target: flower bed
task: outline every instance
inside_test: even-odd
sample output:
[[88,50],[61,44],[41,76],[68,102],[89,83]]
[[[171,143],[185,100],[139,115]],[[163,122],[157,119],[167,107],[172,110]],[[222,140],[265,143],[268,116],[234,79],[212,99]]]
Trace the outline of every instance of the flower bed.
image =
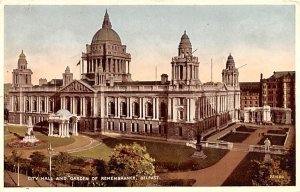
[[16,139],[11,139],[7,144],[9,147],[14,148],[30,148],[39,146],[45,143],[46,142],[40,141],[38,141],[34,143],[26,142],[27,143],[21,142],[22,140],[15,138]]

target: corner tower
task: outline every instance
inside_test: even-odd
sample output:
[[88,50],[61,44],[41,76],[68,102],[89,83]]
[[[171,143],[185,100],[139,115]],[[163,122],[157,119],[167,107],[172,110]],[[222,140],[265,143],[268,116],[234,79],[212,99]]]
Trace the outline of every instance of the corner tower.
[[18,68],[13,70],[12,75],[13,79],[12,80],[12,86],[15,87],[32,87],[31,78],[32,73],[31,69],[28,69],[27,66],[28,63],[27,62],[26,57],[22,49],[22,51],[19,57],[18,62]]
[[70,72],[70,69],[68,65],[66,69],[64,74],[63,72],[63,86],[65,86],[72,82],[73,80],[73,73]]
[[126,45],[122,45],[121,40],[118,34],[112,29],[112,25],[110,21],[108,13],[106,12],[102,24],[102,28],[97,31],[93,37],[92,41],[90,45],[86,44],[86,53],[82,53],[82,70],[81,68],[82,77],[81,78],[91,82],[95,85],[100,77],[97,77],[97,72],[99,67],[101,67],[101,71],[103,71],[104,76],[103,80],[107,83],[111,81],[118,82],[127,81],[131,81],[131,75],[129,69],[131,58],[130,54],[126,52]]
[[239,79],[238,81],[239,74],[238,70],[235,66],[235,63],[233,58],[230,52],[230,56],[229,54],[226,64],[226,69],[223,69],[222,74],[222,82],[226,84],[228,86],[235,87],[239,87]]
[[199,84],[201,83],[199,79],[199,66],[198,57],[194,57],[192,54],[192,45],[187,34],[186,35],[186,31],[184,31],[184,33],[181,38],[178,49],[178,56],[172,58],[172,84],[177,85],[181,87],[185,85],[194,85]]

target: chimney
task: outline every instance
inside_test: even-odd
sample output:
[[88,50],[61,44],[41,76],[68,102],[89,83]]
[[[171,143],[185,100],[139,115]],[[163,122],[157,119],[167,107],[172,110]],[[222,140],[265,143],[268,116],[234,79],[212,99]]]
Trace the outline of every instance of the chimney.
[[41,86],[47,84],[47,82],[46,78],[40,78],[39,81],[39,86]]
[[168,81],[168,75],[166,74],[162,74],[161,77],[161,82],[162,84],[166,84]]
[[260,79],[263,79],[263,74],[261,73],[260,75]]

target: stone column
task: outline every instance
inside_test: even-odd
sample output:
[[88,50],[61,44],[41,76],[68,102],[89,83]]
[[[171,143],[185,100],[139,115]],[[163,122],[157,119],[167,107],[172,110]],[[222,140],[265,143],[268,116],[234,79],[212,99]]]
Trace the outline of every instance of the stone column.
[[159,98],[156,98],[156,119],[159,119],[160,115],[160,104],[159,106],[160,102],[159,104]]
[[41,97],[37,96],[37,113],[41,112],[40,111],[40,98]]
[[83,111],[83,115],[85,118],[86,114],[86,99],[87,98],[83,97],[83,103],[82,107]]
[[142,98],[139,98],[139,118],[142,118],[143,116],[143,109],[142,111],[143,105]]
[[66,136],[69,137],[70,137],[69,131],[70,133],[69,128],[70,125],[68,121],[66,124]]
[[172,102],[171,98],[168,98],[168,120],[171,120],[172,118],[172,107],[171,102]]
[[177,115],[176,114],[177,112],[175,104],[175,100],[178,98],[172,98],[172,106],[173,114],[172,112],[173,116],[172,114],[173,121],[176,121],[177,118],[176,117]]
[[127,115],[130,119],[132,116],[131,110],[132,112],[131,105],[131,101],[130,97],[128,98],[126,99],[128,99],[127,106]]
[[55,135],[54,134],[54,123],[52,121],[51,126],[51,136]]
[[128,60],[128,73],[130,73],[130,62]]
[[108,102],[109,104],[108,99],[106,96],[104,99],[105,104],[104,102],[105,108],[105,116],[108,116],[109,114],[109,109]]
[[186,107],[187,114],[186,112],[187,116],[187,121],[190,122],[190,98],[185,99],[187,100],[187,109]]
[[80,97],[80,114],[82,117],[83,113],[83,99],[84,98]]
[[61,137],[62,128],[61,127],[61,123],[59,123],[59,132],[58,136]]
[[115,100],[115,113],[117,118],[120,117],[120,106],[118,97],[116,97]]
[[195,98],[191,98],[190,101],[190,121],[193,122],[195,118],[195,108],[196,110],[195,102]]
[[143,97],[142,100],[142,117],[145,118],[145,102]]
[[98,105],[96,100],[96,96],[94,96],[93,99],[94,108],[93,109],[93,116],[96,117],[98,113],[97,107]]
[[76,119],[75,124],[75,130],[74,135],[77,136],[78,136],[77,124],[78,122]]
[[51,126],[52,122],[49,122],[48,131],[48,136],[51,136]]

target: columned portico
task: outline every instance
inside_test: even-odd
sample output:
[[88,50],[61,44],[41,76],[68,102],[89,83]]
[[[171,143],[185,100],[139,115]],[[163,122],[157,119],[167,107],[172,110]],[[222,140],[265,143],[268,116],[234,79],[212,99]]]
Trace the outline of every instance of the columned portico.
[[[77,124],[79,119],[79,117],[74,114],[71,114],[68,110],[62,109],[56,113],[49,116],[49,123],[48,136],[63,137],[70,137],[70,131],[72,128],[72,135],[77,136],[78,136]],[[54,133],[54,123],[58,123],[58,133]]]

